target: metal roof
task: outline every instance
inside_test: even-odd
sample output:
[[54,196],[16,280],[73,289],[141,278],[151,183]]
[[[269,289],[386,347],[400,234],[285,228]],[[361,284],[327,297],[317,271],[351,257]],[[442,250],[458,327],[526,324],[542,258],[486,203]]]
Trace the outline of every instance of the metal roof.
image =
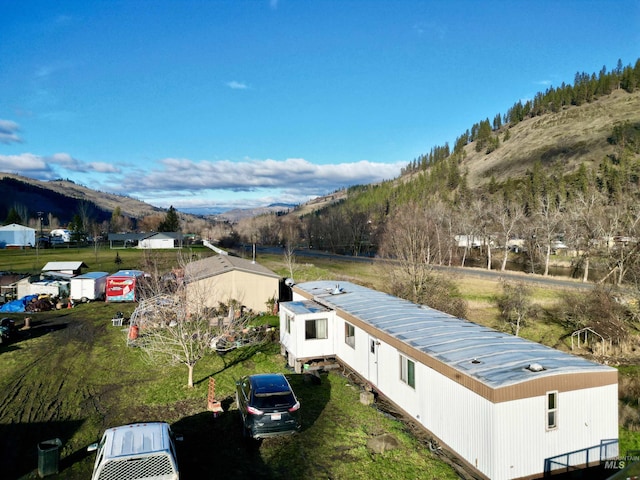
[[76,271],[82,268],[89,268],[84,262],[80,261],[52,261],[47,263],[42,269],[42,271]]
[[[408,301],[349,282],[323,281],[313,281],[295,285],[295,289],[305,294],[322,305],[351,315],[414,348],[493,388],[497,388],[529,381],[540,377],[574,373],[607,372],[615,369],[518,337],[464,320],[425,306],[418,305]],[[543,370],[531,371],[540,366]]]
[[189,282],[193,282],[232,271],[242,271],[267,277],[280,278],[280,276],[267,268],[255,262],[238,257],[227,255],[216,255],[188,263],[185,268],[185,279]]
[[110,274],[107,272],[99,271],[95,271],[93,272],[88,272],[84,274],[73,277],[76,279],[100,279],[100,278],[108,276]]

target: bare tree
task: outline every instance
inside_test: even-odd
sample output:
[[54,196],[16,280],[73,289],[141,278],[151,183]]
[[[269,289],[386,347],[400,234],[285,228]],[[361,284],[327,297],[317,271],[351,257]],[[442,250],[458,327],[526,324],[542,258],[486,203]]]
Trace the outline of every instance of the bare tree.
[[495,220],[495,224],[499,227],[502,238],[503,257],[501,265],[501,271],[505,271],[508,258],[509,248],[509,241],[519,227],[524,217],[524,211],[521,204],[512,201],[504,200],[503,202],[497,203],[493,209],[493,216]]
[[575,245],[576,249],[577,255],[581,257],[583,269],[583,276],[582,281],[587,283],[589,271],[591,254],[597,246],[603,232],[603,225],[602,223],[605,218],[604,206],[605,200],[604,196],[594,188],[584,194],[578,194],[568,206],[568,238]]
[[387,224],[387,229],[383,235],[379,253],[382,257],[393,260],[398,266],[395,275],[399,275],[398,283],[410,285],[411,292],[409,300],[418,301],[426,288],[431,269],[429,265],[429,250],[430,246],[428,224],[425,218],[425,211],[418,203],[410,203],[399,207],[391,216]]
[[538,206],[538,210],[535,217],[539,226],[538,231],[538,242],[543,242],[541,246],[544,248],[544,270],[543,275],[548,277],[549,271],[550,257],[553,243],[562,232],[563,218],[564,218],[561,210],[561,206],[553,195],[547,193],[546,195],[540,197]]
[[298,216],[288,216],[281,220],[281,229],[282,239],[284,246],[284,261],[289,271],[289,277],[293,280],[296,267],[296,263],[295,248],[300,238],[300,234],[302,223]]
[[[246,329],[249,317],[239,314],[232,308],[227,309],[225,318],[205,306],[204,297],[208,294],[189,278],[184,276],[186,262],[180,259],[181,268],[174,271],[174,291],[166,291],[164,279],[166,275],[160,275],[158,271],[153,274],[159,278],[148,280],[144,295],[131,318],[131,328],[138,329],[139,335],[135,342],[153,363],[172,364],[181,364],[186,366],[188,371],[187,387],[193,387],[193,374],[196,364],[205,356],[213,351],[221,340],[230,341]],[[187,296],[187,288],[192,289]]]
[[501,317],[511,328],[515,336],[519,336],[520,329],[524,326],[532,307],[531,300],[531,289],[523,282],[514,282],[502,281],[502,292],[497,301]]
[[607,240],[606,244],[607,260],[609,271],[600,281],[602,283],[615,274],[615,283],[620,286],[629,272],[635,277],[640,265],[640,259],[638,255],[640,244],[638,240],[640,233],[640,210],[636,207],[635,200],[631,199],[627,201],[622,201],[610,207],[607,214],[608,225],[605,236]]

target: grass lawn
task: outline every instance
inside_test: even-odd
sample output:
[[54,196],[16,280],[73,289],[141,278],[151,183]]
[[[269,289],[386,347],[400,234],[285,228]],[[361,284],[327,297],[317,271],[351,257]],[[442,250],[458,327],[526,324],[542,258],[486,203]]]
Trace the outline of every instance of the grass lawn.
[[[436,456],[404,424],[359,401],[360,388],[338,373],[325,374],[317,386],[288,370],[276,344],[241,348],[222,356],[212,354],[196,365],[193,390],[186,387],[187,371],[185,366],[162,366],[149,364],[138,349],[126,346],[126,330],[112,326],[110,320],[119,309],[128,317],[136,305],[95,302],[59,311],[31,314],[33,328],[23,333],[17,342],[0,346],[0,465],[4,466],[2,478],[35,478],[38,442],[56,437],[62,440],[60,474],[52,479],[89,479],[95,456],[86,453],[86,445],[98,440],[105,427],[140,421],[165,420],[186,439],[178,445],[182,476],[186,480],[224,477],[278,479],[353,479],[458,478],[454,471]],[[233,399],[236,379],[249,372],[286,372],[303,406],[303,431],[292,437],[265,440],[260,444],[242,441],[240,421]],[[120,269],[142,269],[152,265],[169,268],[184,258],[200,258],[213,254],[210,250],[196,247],[178,251],[155,251],[63,248],[35,251],[0,251],[0,271],[37,274],[48,261],[82,260],[93,270],[113,272]],[[379,266],[361,262],[323,258],[298,258],[294,269],[297,282],[320,279],[347,280],[383,290],[384,272]],[[469,306],[469,319],[494,328],[504,328],[497,320],[496,295],[500,294],[500,283],[457,274],[453,279]],[[548,345],[567,349],[557,340],[567,333],[556,322],[538,321],[522,329],[522,336]],[[399,440],[399,449],[373,455],[366,447],[367,438],[389,432]],[[620,453],[640,448],[640,433],[620,424]],[[281,255],[260,255],[257,261],[284,277],[290,274]],[[216,418],[206,408],[210,377],[216,380],[216,398],[222,402],[225,412]],[[560,299],[557,290],[533,288],[533,301],[545,307]],[[636,367],[621,369],[621,377],[635,379],[638,373]],[[26,314],[6,314],[22,324]],[[637,417],[637,402],[632,407]],[[264,317],[271,322],[278,318]]]
[[[36,478],[38,442],[56,438],[62,439],[60,474],[47,477],[54,479],[88,479],[93,468],[94,454],[86,454],[86,445],[98,440],[105,428],[133,422],[159,420],[167,421],[185,440],[177,445],[183,479],[227,478],[298,479],[352,479],[457,478],[453,470],[430,452],[402,423],[359,401],[360,388],[338,373],[324,374],[319,386],[288,370],[275,343],[241,348],[222,356],[212,353],[196,365],[193,389],[186,388],[187,371],[185,366],[162,366],[149,364],[139,349],[126,345],[126,329],[112,326],[110,320],[118,309],[129,316],[135,305],[95,302],[57,311],[30,314],[32,329],[22,332],[16,342],[0,346],[3,367],[0,373],[0,462],[3,466],[2,479]],[[302,404],[303,430],[295,436],[250,443],[242,438],[241,421],[234,402],[235,380],[246,373],[286,372]],[[366,446],[367,438],[389,432],[399,440],[398,449],[374,455]],[[226,410],[216,417],[206,409],[210,377],[215,379],[215,394]],[[10,314],[21,326],[26,314]],[[261,317],[262,321],[277,323],[277,317]]]

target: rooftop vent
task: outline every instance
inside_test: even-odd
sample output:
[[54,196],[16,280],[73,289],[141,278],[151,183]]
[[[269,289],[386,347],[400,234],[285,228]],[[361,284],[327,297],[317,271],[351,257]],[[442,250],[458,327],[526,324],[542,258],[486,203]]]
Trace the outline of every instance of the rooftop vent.
[[335,287],[332,291],[331,294],[334,295],[342,294],[343,290],[337,283]]
[[475,358],[471,360],[471,363],[474,364],[478,364],[482,363],[481,361],[476,358]]
[[539,372],[545,370],[545,369],[541,364],[537,363],[530,363],[526,368],[531,371],[534,372]]

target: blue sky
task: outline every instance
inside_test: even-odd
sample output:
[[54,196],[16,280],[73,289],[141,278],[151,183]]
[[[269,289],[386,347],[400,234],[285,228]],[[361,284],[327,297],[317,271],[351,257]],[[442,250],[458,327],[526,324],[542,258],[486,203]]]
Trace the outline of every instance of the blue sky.
[[65,177],[93,189],[131,196],[160,207],[202,212],[209,208],[246,208],[277,202],[298,203],[352,184],[365,184],[397,177],[402,167],[436,145],[453,144],[455,138],[478,121],[505,113],[517,100],[526,100],[549,87],[573,82],[575,73],[614,69],[619,58],[627,66],[640,58],[640,1],[548,1],[278,0],[250,1],[182,0],[64,1],[0,0],[0,170],[43,180]]

